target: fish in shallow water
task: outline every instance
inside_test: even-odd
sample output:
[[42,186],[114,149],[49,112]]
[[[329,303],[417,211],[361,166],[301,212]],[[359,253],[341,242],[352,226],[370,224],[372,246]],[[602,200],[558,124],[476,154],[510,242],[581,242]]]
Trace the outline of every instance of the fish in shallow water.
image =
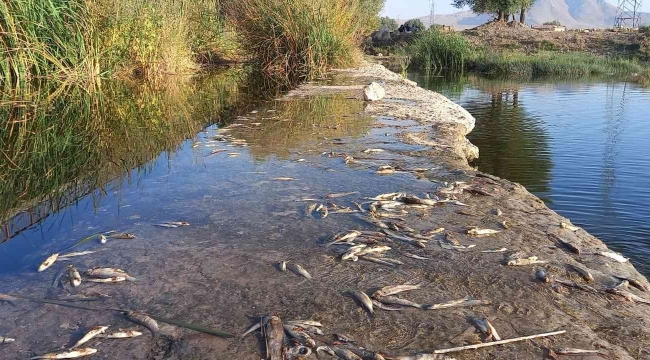
[[377,299],[376,300],[385,304],[393,305],[397,305],[422,309],[428,305],[423,305],[412,302],[408,300],[392,296],[375,296],[373,293],[373,298]]
[[266,327],[265,336],[266,334],[266,353],[269,360],[284,360],[285,350],[286,352],[284,338],[285,340],[284,332],[284,328],[281,321],[280,317],[276,316],[271,316]]
[[420,285],[402,284],[404,285],[395,285],[382,287],[381,289],[374,292],[372,297],[377,297],[393,295],[398,293],[420,289]]
[[73,257],[82,256],[92,254],[98,252],[96,251],[84,251],[80,252],[75,252],[64,254],[59,256],[59,260],[62,260],[67,259]]
[[398,199],[398,200],[406,204],[422,205],[431,206],[438,204],[438,201],[431,199],[423,199],[418,197],[414,195],[406,195],[399,198]]
[[501,249],[497,249],[487,250],[481,251],[481,253],[497,253],[504,252],[508,250],[507,248],[499,248]]
[[149,330],[154,337],[159,330],[157,322],[150,317],[142,313],[134,311],[130,311],[125,313],[126,318],[130,321],[136,324],[143,326]]
[[329,199],[333,198],[337,198],[344,197],[360,193],[356,191],[352,192],[334,193],[328,194],[324,197]]
[[66,271],[71,284],[74,288],[80,286],[82,281],[81,276],[76,268],[72,265],[68,265],[66,268]]
[[137,279],[127,274],[124,270],[116,268],[102,268],[98,267],[96,268],[90,269],[85,272],[86,275],[97,278],[105,278],[120,277],[124,277],[127,281],[136,282]]
[[4,337],[0,336],[0,344],[3,344],[15,342],[15,339],[7,337]]
[[107,334],[103,334],[97,335],[98,338],[115,339],[132,338],[137,337],[143,335],[143,333],[139,331],[135,330],[123,329],[119,329],[118,331]]
[[136,239],[136,237],[134,234],[122,232],[123,233],[119,233],[111,234],[107,236],[108,238],[119,239]]
[[38,272],[42,272],[44,271],[53,265],[57,260],[60,254],[59,253],[55,253],[50,256],[44,261],[40,265],[38,269]]
[[272,180],[279,181],[293,181],[297,179],[290,177],[277,177]]
[[296,274],[304,277],[308,279],[312,279],[312,277],[301,265],[293,263],[288,263],[287,266],[288,269]]
[[466,234],[473,236],[488,236],[496,234],[500,232],[499,230],[487,229],[482,229],[477,227],[473,227],[473,228],[466,230]]
[[100,334],[102,334],[110,327],[108,326],[96,326],[92,328],[80,339],[71,347],[70,346],[70,350],[74,349],[82,345],[95,337]]
[[351,294],[369,313],[374,315],[374,310],[372,301],[368,295],[364,292],[359,290],[357,290],[351,293]]
[[362,256],[370,254],[377,254],[385,252],[391,250],[391,248],[387,246],[375,246],[373,247],[367,247],[362,249],[358,252],[355,254],[358,256]]
[[615,278],[628,281],[630,285],[640,290],[645,292],[650,291],[650,288],[639,280],[632,278],[622,276],[614,275]]
[[45,360],[54,359],[74,359],[92,355],[97,353],[97,349],[87,348],[82,348],[75,350],[66,352],[58,353],[50,353],[33,357],[29,360],[47,359]]
[[61,296],[57,297],[56,300],[67,301],[97,301],[105,299],[110,297],[109,295],[97,293],[89,295],[79,293],[77,294],[73,294]]

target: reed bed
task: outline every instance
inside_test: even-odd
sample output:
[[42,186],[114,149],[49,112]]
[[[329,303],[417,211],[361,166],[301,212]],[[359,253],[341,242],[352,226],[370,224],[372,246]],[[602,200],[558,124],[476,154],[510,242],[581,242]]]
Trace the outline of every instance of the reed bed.
[[461,35],[456,33],[444,32],[432,29],[419,33],[414,39],[404,50],[405,53],[410,55],[410,63],[417,68],[429,72],[438,72],[444,70],[449,70],[461,73],[469,59],[473,56],[475,51],[472,45]]

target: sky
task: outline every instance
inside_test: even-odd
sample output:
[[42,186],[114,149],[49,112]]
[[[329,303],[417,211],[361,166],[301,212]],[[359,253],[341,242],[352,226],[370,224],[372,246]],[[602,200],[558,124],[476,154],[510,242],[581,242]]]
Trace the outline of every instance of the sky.
[[[428,15],[430,11],[430,0],[386,0],[386,5],[384,11],[384,15],[394,18],[399,18],[402,22],[412,18]],[[447,14],[460,11],[451,5],[451,0],[436,0],[435,3],[436,8],[435,9],[436,14]],[[645,0],[641,8],[642,11],[646,12],[650,12],[650,0]],[[616,4],[616,0],[609,0],[610,3]]]

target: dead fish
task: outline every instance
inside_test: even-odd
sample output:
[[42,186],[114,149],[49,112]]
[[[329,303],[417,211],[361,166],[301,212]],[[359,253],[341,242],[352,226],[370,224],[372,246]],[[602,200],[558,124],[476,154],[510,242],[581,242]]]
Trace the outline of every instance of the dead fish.
[[127,280],[126,277],[118,276],[113,276],[115,277],[101,278],[87,278],[86,280],[90,282],[101,283],[116,283],[123,282]]
[[492,337],[495,341],[499,341],[502,340],[500,336],[497,332],[496,330],[489,320],[486,317],[485,321],[487,325],[490,330]]
[[366,149],[362,152],[367,153],[380,153],[386,151],[382,149],[376,149],[368,148],[370,149]]
[[284,328],[281,321],[280,317],[276,316],[271,316],[266,327],[265,336],[266,334],[266,343],[267,349],[266,353],[269,359],[270,360],[284,360],[285,349],[284,340]]
[[385,359],[381,354],[362,348],[353,347],[348,345],[347,350],[349,350],[359,357],[363,360],[385,360]]
[[560,349],[555,349],[554,352],[559,355],[568,355],[589,354],[596,353],[598,354],[602,353],[601,351],[597,350],[588,350],[572,348],[558,348]]
[[154,226],[169,228],[177,228],[180,226],[169,223],[161,223],[159,224],[154,224]]
[[380,201],[390,201],[395,200],[401,197],[407,195],[404,193],[400,193],[396,192],[394,193],[387,193],[378,195],[373,198],[369,198],[369,200]]
[[281,261],[278,265],[278,266],[280,270],[280,271],[285,272],[286,272],[287,268],[287,263],[289,262],[285,261]]
[[101,244],[106,244],[108,240],[108,239],[105,235],[101,234],[100,233],[99,237],[98,237]]
[[343,261],[356,258],[356,254],[360,252],[361,250],[367,246],[368,245],[362,244],[358,245],[356,245],[351,247],[343,254],[341,258]]
[[353,192],[334,193],[328,194],[324,197],[329,199],[333,198],[337,198],[349,196],[354,194],[358,194],[360,192],[355,191]]
[[481,253],[497,253],[504,252],[508,250],[507,248],[502,248],[498,249],[488,250],[481,251]]
[[219,153],[227,151],[227,149],[214,149],[206,156],[211,156]]
[[70,280],[70,282],[73,287],[77,287],[80,286],[82,281],[81,276],[76,268],[72,265],[67,265],[66,270],[67,274]]
[[399,263],[392,262],[385,258],[379,258],[371,256],[361,256],[360,258],[367,261],[371,262],[392,267],[403,264],[404,263],[399,262]]
[[111,333],[107,334],[103,334],[97,335],[98,338],[115,339],[132,338],[137,337],[143,335],[143,333],[136,330],[120,329],[118,331]]
[[568,249],[572,252],[579,255],[581,252],[580,248],[571,242],[556,236],[553,237],[558,241],[559,244]]
[[385,233],[392,238],[406,242],[410,244],[418,247],[423,248],[425,247],[426,240],[420,240],[405,236],[399,235],[386,229],[383,229]]
[[15,303],[19,300],[20,300],[19,298],[9,295],[0,293],[0,301],[10,303],[11,305],[15,305]]
[[297,179],[290,177],[277,177],[272,180],[279,181],[293,181]]
[[347,349],[337,348],[332,348],[332,349],[336,355],[340,358],[344,360],[362,360],[362,358],[358,356],[351,351]]
[[232,158],[235,157],[239,156],[241,154],[237,152],[229,152],[231,153],[227,153],[228,157]]
[[428,306],[424,309],[426,310],[443,309],[455,307],[464,307],[479,306],[490,305],[492,301],[486,300],[475,300],[468,296],[462,299],[449,301],[444,303],[436,304]]
[[370,254],[381,253],[391,250],[391,248],[387,246],[375,246],[373,247],[367,247],[360,250],[356,255],[358,256],[362,256]]
[[309,217],[313,218],[313,215],[312,215],[316,208],[318,204],[316,203],[310,203],[306,205],[305,210],[305,214],[308,218]]
[[346,233],[339,233],[330,238],[331,242],[326,245],[331,245],[341,243],[350,243],[354,241],[357,237],[361,235],[361,231],[353,230]]
[[352,291],[352,296],[359,301],[362,305],[369,313],[374,315],[373,303],[369,296],[364,292],[357,290],[353,292]]
[[242,334],[241,337],[245,337],[247,334],[251,333],[256,330],[261,329],[262,326],[266,326],[267,325],[270,318],[269,316],[263,316],[265,317],[260,317],[260,321],[259,321],[253,325]]
[[298,327],[309,333],[316,335],[320,335],[320,336],[324,335],[324,333],[320,328],[316,326],[312,326],[304,323],[288,322],[287,325],[289,326]]
[[156,335],[159,330],[158,325],[156,321],[150,317],[140,312],[132,311],[124,313],[127,319],[134,323],[142,326],[148,329],[153,336],[157,336]]
[[377,299],[376,300],[385,304],[396,305],[418,308],[419,309],[423,309],[423,307],[428,305],[423,305],[412,302],[408,300],[396,297],[390,296],[375,296],[373,293],[373,298]]
[[337,341],[345,343],[354,343],[356,342],[353,338],[348,335],[339,333],[335,333],[334,336]]
[[59,260],[62,260],[73,257],[82,256],[92,254],[98,252],[96,251],[83,251],[81,252],[76,252],[64,254],[59,256]]
[[585,281],[589,282],[594,281],[594,279],[591,273],[587,270],[579,266],[571,264],[569,264],[569,267],[580,275]]
[[608,288],[606,291],[615,295],[621,296],[622,297],[631,302],[636,302],[646,304],[650,304],[650,300],[640,297],[634,294],[616,287],[612,288]]
[[536,271],[536,278],[541,281],[545,283],[547,283],[551,281],[551,280],[548,276],[545,270],[541,268],[538,268]]
[[381,288],[381,289],[374,292],[373,295],[374,298],[385,296],[393,295],[399,293],[409,291],[420,289],[420,285],[402,284],[404,285],[400,285],[386,286]]
[[504,261],[505,265],[510,266],[521,266],[535,264],[540,264],[547,263],[547,261],[540,261],[537,256],[524,257],[527,256],[521,252],[515,252],[508,255],[508,254],[504,257]]
[[[627,277],[620,276],[614,275],[614,277],[619,279],[628,281],[630,285],[642,291],[647,292],[645,291],[650,291],[650,288],[639,280]],[[0,299],[1,301],[1,296]]]
[[613,252],[604,252],[600,251],[602,252],[596,252],[597,255],[608,257],[617,261],[617,262],[624,263],[628,262],[629,260],[630,259],[623,256],[620,254]]
[[53,265],[57,260],[60,254],[59,253],[55,253],[50,256],[39,266],[38,271],[38,272],[42,272],[44,271]]
[[414,195],[406,195],[404,196],[399,198],[400,201],[407,204],[415,204],[431,206],[435,205],[439,202],[432,199],[422,199]]
[[389,311],[401,311],[405,309],[405,307],[403,306],[390,306],[392,305],[382,303],[374,299],[372,301],[373,306],[382,310]]
[[97,336],[97,335],[102,334],[110,327],[108,326],[95,326],[90,329],[84,336],[73,345],[70,349],[71,350],[80,346]]
[[303,328],[293,325],[283,324],[284,329],[290,337],[298,341],[303,345],[311,347],[315,347],[316,344],[314,340],[305,332]]
[[561,228],[566,229],[570,231],[574,232],[580,229],[580,227],[575,226],[569,223],[563,222],[561,222],[560,225]]
[[97,278],[102,278],[123,277],[127,280],[133,282],[137,282],[137,279],[129,275],[124,270],[116,268],[101,268],[97,267],[97,268],[90,269],[85,272],[86,275]]
[[367,211],[358,203],[353,201],[352,203],[358,208],[361,213],[365,213]]
[[369,218],[364,216],[357,215],[357,218],[364,221],[376,226],[382,229],[388,229],[389,227],[387,224],[379,220],[373,218]]
[[107,236],[108,238],[119,239],[136,239],[136,235],[130,233],[126,233],[122,232],[124,233],[119,233],[111,234]]
[[327,207],[320,204],[315,210],[321,214],[321,218],[323,218],[323,219],[327,217],[329,212]]
[[62,267],[57,273],[54,278],[51,286],[55,288],[58,287],[61,282],[62,277],[67,273],[67,267]]
[[15,342],[15,339],[7,337],[4,337],[0,336],[0,344],[5,344]]
[[387,165],[381,165],[383,166],[379,166],[376,171],[377,174],[391,174],[395,173],[395,171],[394,167]]
[[404,255],[410,258],[412,258],[422,260],[433,260],[430,258],[428,258],[417,255],[416,254],[404,253]]
[[330,356],[335,357],[337,356],[331,348],[327,346],[320,346],[316,348],[316,351],[318,359],[320,359],[324,358],[324,355],[322,354],[326,354]]
[[473,228],[466,230],[466,234],[473,236],[488,236],[496,234],[500,232],[499,230],[487,229],[481,229],[477,227],[473,227]]
[[83,348],[76,350],[67,352],[57,353],[50,353],[33,357],[29,360],[46,359],[74,359],[83,357],[91,355],[97,353],[97,349],[87,348]]
[[296,274],[304,277],[308,279],[312,279],[312,277],[301,265],[293,263],[288,263],[287,266],[288,269]]
[[443,232],[444,230],[445,232],[445,228],[441,227],[428,231],[423,234],[424,237],[431,238],[438,234]]
[[323,325],[321,322],[314,320],[290,320],[292,321],[287,321],[287,324],[296,324],[301,325],[299,324],[305,325],[319,327],[323,327]]

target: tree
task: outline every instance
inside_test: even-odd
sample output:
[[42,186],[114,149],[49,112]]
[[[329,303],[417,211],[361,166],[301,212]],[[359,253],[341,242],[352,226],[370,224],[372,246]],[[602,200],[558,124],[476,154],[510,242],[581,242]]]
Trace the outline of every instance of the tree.
[[410,27],[410,28],[412,32],[417,32],[421,31],[426,30],[426,28],[420,19],[411,19],[404,23],[405,28],[406,27]]
[[535,0],[453,0],[452,5],[458,8],[462,8],[466,6],[470,7],[473,12],[483,14],[494,14],[499,22],[506,22],[508,15],[520,11],[520,19],[525,19],[525,10],[531,7]]
[[558,20],[554,20],[552,21],[543,23],[543,25],[550,25],[557,26],[561,26],[561,24]]
[[380,20],[380,28],[385,28],[392,32],[398,29],[398,24],[396,20],[392,18],[385,16],[387,17],[381,17]]

